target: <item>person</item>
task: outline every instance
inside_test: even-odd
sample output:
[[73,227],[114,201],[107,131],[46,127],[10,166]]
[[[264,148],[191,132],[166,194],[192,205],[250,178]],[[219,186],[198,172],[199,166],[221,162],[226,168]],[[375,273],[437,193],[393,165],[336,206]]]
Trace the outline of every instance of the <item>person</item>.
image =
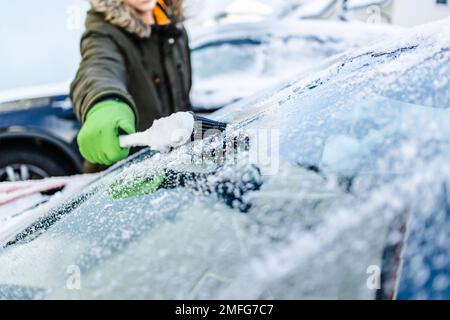
[[[75,78],[71,85],[70,95],[77,117],[82,124],[77,140],[81,154],[87,161],[85,167],[85,172],[94,172],[112,164],[126,158],[130,152],[130,148],[120,148],[119,136],[145,130],[151,126],[154,120],[167,117],[174,113],[192,111],[189,96],[192,80],[189,42],[187,33],[182,24],[183,20],[182,0],[90,0],[92,9],[87,13],[86,28],[81,40],[81,50],[82,60]],[[165,138],[163,133],[161,139]]]

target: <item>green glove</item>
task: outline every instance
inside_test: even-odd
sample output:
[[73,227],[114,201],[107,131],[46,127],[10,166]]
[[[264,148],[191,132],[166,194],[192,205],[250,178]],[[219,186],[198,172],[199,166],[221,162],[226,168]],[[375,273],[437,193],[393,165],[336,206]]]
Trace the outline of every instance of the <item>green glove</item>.
[[83,157],[90,162],[96,164],[111,165],[126,158],[129,154],[129,149],[120,148],[119,141],[120,130],[128,134],[135,133],[135,116],[133,110],[125,103],[114,100],[106,100],[93,106],[86,116],[86,120],[79,134],[77,139],[80,151]]

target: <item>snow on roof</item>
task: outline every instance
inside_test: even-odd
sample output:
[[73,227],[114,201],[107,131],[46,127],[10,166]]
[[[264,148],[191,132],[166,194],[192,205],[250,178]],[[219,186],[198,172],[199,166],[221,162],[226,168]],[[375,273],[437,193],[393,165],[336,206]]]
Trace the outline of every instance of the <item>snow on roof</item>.
[[302,5],[296,10],[294,14],[297,18],[308,19],[315,18],[319,18],[327,14],[334,8],[338,1],[336,0],[314,0],[306,3]]
[[212,27],[205,31],[203,28],[189,30],[191,34],[191,48],[195,48],[209,42],[220,41],[224,41],[228,39],[238,39],[247,37],[251,39],[258,38],[268,34],[278,37],[288,36],[311,37],[339,40],[349,40],[353,42],[361,42],[361,40],[384,36],[393,36],[406,29],[398,26],[383,24],[368,24],[357,21],[346,22],[331,20],[308,20],[286,19],[281,21],[266,21],[258,23],[242,23],[230,25],[225,25]]
[[64,95],[68,94],[70,86],[70,82],[66,81],[68,82],[55,83],[36,86],[20,88],[2,91],[0,93],[0,103],[10,102],[15,101],[29,99],[38,98],[42,98],[54,96]]
[[347,0],[346,5],[347,10],[355,10],[364,9],[368,7],[369,6],[384,6],[393,1],[391,0]]
[[245,14],[268,15],[273,12],[273,8],[269,5],[261,2],[257,0],[246,0],[245,2],[239,1],[234,1],[226,7],[225,11],[230,14]]

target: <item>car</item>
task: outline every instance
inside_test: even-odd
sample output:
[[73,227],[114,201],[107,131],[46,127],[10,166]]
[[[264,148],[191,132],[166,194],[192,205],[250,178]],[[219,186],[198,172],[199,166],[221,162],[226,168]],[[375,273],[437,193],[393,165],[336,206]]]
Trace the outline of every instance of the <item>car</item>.
[[[192,94],[193,107],[196,112],[210,112],[262,89],[293,74],[312,67],[316,63],[334,54],[398,31],[394,28],[376,27],[363,27],[365,36],[345,35],[355,26],[343,24],[298,23],[274,23],[267,25],[255,23],[223,25],[201,32],[193,31],[192,58],[194,73],[194,86]],[[73,112],[68,95],[69,81],[56,84],[35,86],[20,90],[12,89],[0,92],[0,150],[4,155],[0,160],[0,181],[13,181],[70,175],[82,172],[83,164],[76,142],[76,135],[80,127]],[[340,32],[341,36],[334,35],[328,30],[333,30],[333,34]]]
[[146,149],[109,169],[78,193],[46,210],[29,212],[25,223],[2,232],[0,239],[0,297],[12,299],[114,299],[118,298],[175,299],[450,299],[449,245],[450,121],[450,19],[412,29],[397,37],[347,54],[328,67],[217,111],[210,117],[228,123],[227,133],[208,136],[163,155]]
[[278,16],[278,11],[284,10],[288,10],[292,1],[274,0],[217,0],[213,2],[207,2],[200,0],[187,0],[185,3],[186,16],[190,17],[189,18],[186,24],[191,25],[201,26],[206,28],[212,25],[240,22],[254,22],[264,20],[272,16]]
[[23,8],[18,2],[4,3],[0,15],[1,22],[0,35],[2,46],[0,53],[1,68],[0,88],[0,182],[43,178],[48,176],[67,175],[82,172],[82,161],[75,143],[74,138],[79,128],[67,99],[68,85],[65,81],[75,74],[79,58],[79,41],[83,28],[83,15],[89,4],[83,0],[64,0],[56,2],[49,0],[42,0],[39,4],[31,3],[26,6],[30,12],[40,12],[23,19],[16,18],[22,16]]
[[318,0],[314,1],[309,1],[305,3],[301,3],[296,5],[293,9],[286,12],[281,12],[290,17],[294,17],[297,19],[324,19],[329,18],[334,15],[336,11],[338,11],[339,6],[344,4],[345,2],[340,3],[336,0]]
[[352,49],[366,45],[389,36],[393,36],[404,30],[399,27],[380,25],[370,25],[356,22],[326,21],[298,21],[294,19],[284,19],[278,20],[270,19],[260,22],[224,24],[215,25],[207,28],[192,28],[192,44],[193,86],[191,96],[192,103],[195,110],[200,112],[217,110],[224,106],[261,91],[265,90],[289,79],[307,72],[327,59],[331,57]]
[[0,182],[7,181],[20,181],[50,177],[71,175],[82,172],[83,166],[83,160],[78,150],[76,139],[80,126],[76,118],[66,91],[67,84],[36,87],[28,90],[4,92],[0,95],[0,151],[2,155],[0,159]]

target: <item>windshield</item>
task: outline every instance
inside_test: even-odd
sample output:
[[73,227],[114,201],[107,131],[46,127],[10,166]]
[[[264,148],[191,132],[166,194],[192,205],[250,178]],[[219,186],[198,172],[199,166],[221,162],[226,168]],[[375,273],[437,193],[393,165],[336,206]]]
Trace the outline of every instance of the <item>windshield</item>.
[[56,1],[46,0],[38,1],[19,0],[11,2],[4,2],[0,15],[0,37],[2,41],[0,53],[0,68],[1,72],[0,83],[0,91],[11,90],[20,87],[26,87],[67,81],[74,77],[79,59],[79,43],[81,34],[84,28],[84,17],[88,4],[85,0],[70,0]]
[[[444,199],[441,191],[450,181],[448,168],[450,129],[449,37],[440,36],[444,25],[438,24],[415,35],[344,60],[323,72],[279,88],[276,95],[268,94],[228,107],[215,114],[217,118],[230,123],[228,139],[246,134],[245,144],[223,162],[211,156],[211,150],[221,144],[214,140],[209,143],[199,141],[162,156],[145,151],[126,163],[112,170],[73,201],[58,208],[10,241],[0,253],[0,296],[47,298],[278,298],[374,298],[378,287],[369,281],[372,270],[380,270],[383,266],[383,251],[387,243],[397,243],[404,234],[388,232],[397,217],[414,216],[418,222],[433,218],[448,226],[448,194]],[[431,294],[424,289],[429,283],[433,297],[443,297],[442,280],[448,281],[447,264],[449,256],[444,254],[440,264],[431,266],[425,262],[414,265],[411,276],[418,284],[417,298]],[[169,172],[180,172],[194,183],[180,182],[156,190],[153,184],[136,192],[135,187],[150,177],[155,181]],[[438,243],[448,244],[448,228],[443,228]],[[433,249],[427,249],[421,257],[433,256]]]

